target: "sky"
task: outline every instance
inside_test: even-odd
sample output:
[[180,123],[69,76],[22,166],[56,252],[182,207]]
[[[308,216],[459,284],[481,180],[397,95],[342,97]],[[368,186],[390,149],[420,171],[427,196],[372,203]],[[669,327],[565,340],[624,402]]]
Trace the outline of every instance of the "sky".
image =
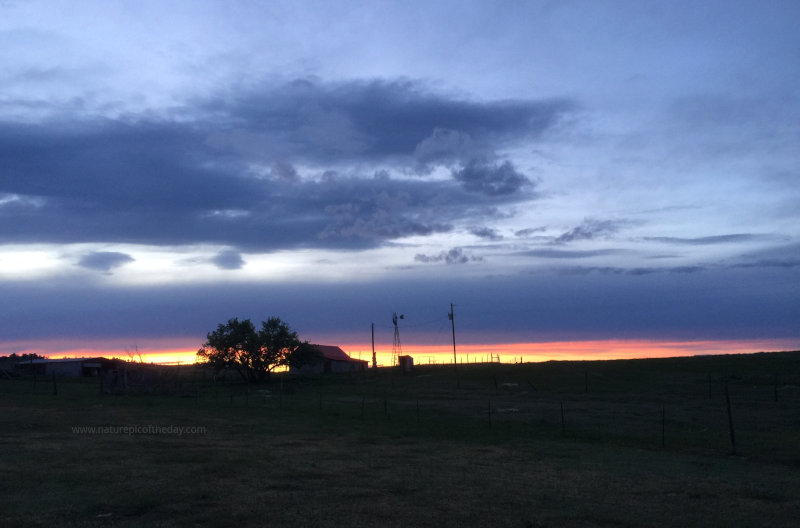
[[371,323],[381,355],[393,342],[392,312],[400,315],[401,344],[429,357],[452,352],[451,302],[458,344],[467,351],[560,358],[573,348],[585,357],[800,349],[800,3],[793,1],[373,1],[136,1],[0,0],[0,353],[154,355],[190,358],[212,330],[229,319],[280,317],[311,343],[338,344],[356,356],[370,349]]

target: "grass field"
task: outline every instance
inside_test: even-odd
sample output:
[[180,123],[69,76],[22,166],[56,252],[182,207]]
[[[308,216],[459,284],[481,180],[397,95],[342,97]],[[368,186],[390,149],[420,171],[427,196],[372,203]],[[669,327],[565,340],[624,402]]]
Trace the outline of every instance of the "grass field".
[[800,515],[800,352],[600,362],[558,362],[512,365],[427,366],[406,377],[385,369],[368,375],[277,381],[265,386],[213,384],[191,366],[169,394],[101,394],[97,380],[31,379],[0,380],[0,440],[4,454],[0,472],[0,526],[510,526],[796,526]]

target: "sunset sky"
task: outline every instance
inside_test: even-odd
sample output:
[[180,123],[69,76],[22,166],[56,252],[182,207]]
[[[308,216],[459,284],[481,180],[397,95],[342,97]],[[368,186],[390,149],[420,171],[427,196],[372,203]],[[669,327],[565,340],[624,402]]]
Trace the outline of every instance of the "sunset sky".
[[452,354],[449,308],[454,303],[457,340],[468,351],[535,358],[614,357],[800,349],[800,1],[406,1],[399,2],[109,1],[0,0],[0,352],[123,356],[131,350],[171,358],[198,350],[208,332],[227,319],[280,317],[311,343],[336,344],[366,360],[372,322],[381,354],[391,351],[393,311],[403,315],[401,342],[421,357]]

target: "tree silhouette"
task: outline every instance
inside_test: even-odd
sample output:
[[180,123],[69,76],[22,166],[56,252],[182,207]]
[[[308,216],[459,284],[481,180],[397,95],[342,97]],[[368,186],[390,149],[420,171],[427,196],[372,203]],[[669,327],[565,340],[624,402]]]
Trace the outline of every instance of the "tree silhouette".
[[219,324],[216,330],[207,334],[207,340],[198,351],[197,355],[200,360],[211,365],[217,373],[226,368],[231,368],[238,372],[245,382],[258,382],[266,380],[271,372],[277,367],[287,365],[291,356],[299,349],[308,345],[299,340],[297,333],[291,330],[287,323],[276,317],[271,317],[262,323],[262,327],[258,332],[249,318],[241,321],[237,318],[230,319],[226,324]]

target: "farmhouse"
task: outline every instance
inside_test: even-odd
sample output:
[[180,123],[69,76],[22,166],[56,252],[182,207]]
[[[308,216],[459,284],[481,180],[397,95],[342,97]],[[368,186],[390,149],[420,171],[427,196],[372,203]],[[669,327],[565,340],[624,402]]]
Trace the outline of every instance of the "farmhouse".
[[49,376],[53,375],[60,376],[76,377],[87,376],[97,376],[104,370],[110,367],[111,360],[101,357],[93,358],[75,358],[53,359],[36,359],[28,361],[20,362],[15,365],[15,370],[22,374]]
[[367,368],[368,362],[363,360],[353,359],[338,346],[320,345],[311,345],[320,353],[316,360],[305,364],[300,367],[290,367],[290,373],[303,375],[329,373],[354,372],[364,372]]

